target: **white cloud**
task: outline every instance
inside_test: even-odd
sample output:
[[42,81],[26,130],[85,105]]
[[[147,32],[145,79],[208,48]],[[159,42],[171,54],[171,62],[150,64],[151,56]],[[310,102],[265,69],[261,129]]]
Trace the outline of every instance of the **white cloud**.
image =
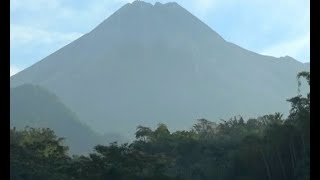
[[14,12],[15,11],[22,9],[22,10],[35,11],[51,9],[55,9],[59,7],[61,3],[61,1],[57,0],[10,0],[10,11]]
[[[211,17],[218,17],[225,20],[224,24],[220,23],[217,29],[220,30],[222,36],[228,41],[232,42],[250,50],[273,56],[282,56],[289,55],[300,61],[309,61],[310,57],[310,1],[308,0],[255,0],[238,1],[224,0],[217,3],[213,3],[209,13],[205,18],[208,19]],[[211,26],[214,30],[216,24],[211,22]],[[223,18],[220,14],[224,14]],[[219,23],[220,19],[217,20]]]
[[302,58],[308,58],[310,57],[305,57],[309,54],[308,52],[310,48],[310,34],[306,34],[306,35],[299,37],[290,41],[290,40],[276,44],[273,45],[261,51],[261,54],[275,56],[279,57],[288,55],[293,57],[301,61],[306,62],[310,60],[308,59],[299,59]]
[[212,0],[194,0],[193,3],[195,4],[197,8],[205,10],[213,7],[213,5],[218,1]]
[[[145,0],[143,1],[154,3],[158,1],[163,3],[175,1],[187,9],[220,33],[224,38],[241,46],[253,50],[277,56],[288,55],[295,57],[300,57],[302,53],[310,52],[302,35],[309,31],[310,7],[310,0],[248,0],[244,1],[226,0]],[[113,12],[126,3],[130,3],[134,0],[97,0],[85,1],[45,0],[10,0],[11,20],[10,40],[11,44],[11,48],[24,48],[35,45],[45,45],[55,47],[62,46],[74,40],[79,37],[84,33],[90,31],[105,19]],[[222,18],[226,23],[217,27],[218,23],[211,19],[218,18]],[[281,28],[287,30],[280,40],[278,36],[272,37],[278,32],[282,33]],[[234,17],[239,17],[237,22],[233,22],[229,24],[229,20]],[[77,3],[77,6],[72,6],[72,3]],[[279,40],[283,42],[277,43],[274,42]],[[245,12],[250,12],[250,16]],[[78,5],[82,5],[80,9]]]
[[21,71],[21,69],[13,65],[10,65],[10,77],[17,73]]
[[[198,18],[203,19],[208,16],[209,13],[215,10],[215,8],[221,7],[221,5],[227,4],[227,1],[229,0],[218,1],[220,0],[174,0],[182,6],[187,9],[193,14],[198,17]],[[156,1],[160,1],[163,3],[172,2],[169,0],[154,0]]]
[[38,44],[36,45],[47,44],[53,44],[55,43],[64,44],[64,45],[78,38],[84,34],[76,32],[67,33],[57,32],[53,32],[42,29],[26,26],[19,25],[15,24],[11,24],[10,27],[10,43],[11,41],[10,47],[13,48],[19,47],[27,45]]

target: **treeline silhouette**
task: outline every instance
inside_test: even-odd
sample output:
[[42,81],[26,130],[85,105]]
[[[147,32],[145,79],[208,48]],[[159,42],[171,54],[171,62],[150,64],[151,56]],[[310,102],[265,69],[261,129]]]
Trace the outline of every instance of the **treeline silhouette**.
[[[241,117],[235,117],[219,123],[212,122],[205,119],[199,119],[195,125],[188,131],[180,131],[170,132],[165,124],[159,124],[155,130],[148,127],[138,126],[135,134],[136,140],[129,144],[122,144],[112,143],[106,146],[98,145],[94,147],[95,152],[88,155],[74,156],[68,155],[68,147],[63,144],[63,139],[56,136],[51,129],[27,128],[23,130],[10,129],[10,178],[14,180],[26,179],[69,180],[149,180],[153,179],[160,180],[249,180],[305,180],[310,179],[310,92],[305,96],[299,95],[288,100],[291,105],[289,116],[285,119],[281,113],[272,114],[246,120]],[[300,87],[300,77],[305,78],[310,86],[310,73],[302,72],[297,75]]]

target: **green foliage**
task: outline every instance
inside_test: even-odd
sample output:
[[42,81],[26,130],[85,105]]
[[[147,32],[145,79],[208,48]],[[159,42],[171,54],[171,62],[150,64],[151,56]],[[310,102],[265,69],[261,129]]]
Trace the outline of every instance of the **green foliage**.
[[19,131],[12,129],[10,132],[10,179],[58,179],[68,179],[64,171],[63,172],[63,167],[70,159],[67,155],[68,148],[60,143],[64,140],[55,136],[53,131],[49,129],[42,129],[26,128],[25,130]]
[[54,94],[39,86],[29,84],[25,84],[10,90],[10,126],[18,129],[22,129],[26,126],[37,128],[51,128],[55,133],[61,137],[65,137],[66,139],[65,143],[70,147],[70,153],[80,153],[82,154],[90,152],[93,146],[99,143],[102,143],[100,136],[93,131],[87,126],[83,124],[78,120],[76,115],[59,100]]
[[[281,113],[272,114],[244,121],[242,117],[235,117],[218,124],[205,119],[199,119],[195,125],[188,131],[182,131],[170,132],[165,124],[159,124],[155,130],[148,127],[138,126],[136,133],[136,141],[129,144],[122,144],[112,143],[106,146],[102,145],[95,146],[95,152],[85,156],[78,156],[68,157],[67,148],[61,144],[62,139],[57,138],[51,130],[27,128],[21,131],[12,129],[10,133],[11,143],[10,157],[11,161],[11,179],[60,179],[83,180],[103,180],[107,179],[118,180],[130,179],[135,180],[147,180],[151,179],[162,180],[213,180],[306,180],[310,178],[310,94],[306,97],[298,96],[288,100],[292,106],[289,117],[284,119]],[[309,82],[309,73],[303,73],[298,76],[305,77]]]

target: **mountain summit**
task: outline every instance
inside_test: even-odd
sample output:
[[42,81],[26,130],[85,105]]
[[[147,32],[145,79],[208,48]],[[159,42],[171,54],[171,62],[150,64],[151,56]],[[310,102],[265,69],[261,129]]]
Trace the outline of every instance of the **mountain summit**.
[[34,65],[11,77],[11,88],[27,83],[43,86],[58,96],[71,110],[77,114],[80,120],[99,132],[118,133],[132,136],[135,129],[138,125],[153,126],[161,122],[175,129],[190,128],[196,118],[207,118],[211,120],[222,118],[229,118],[235,115],[250,117],[278,111],[287,112],[290,106],[285,100],[297,94],[296,76],[299,71],[307,69],[305,65],[291,58],[277,58],[269,56],[265,56],[249,51],[227,41],[200,20],[176,3],[160,4],[162,3],[151,4],[140,1],[136,1],[125,5],[90,32],[50,55]]

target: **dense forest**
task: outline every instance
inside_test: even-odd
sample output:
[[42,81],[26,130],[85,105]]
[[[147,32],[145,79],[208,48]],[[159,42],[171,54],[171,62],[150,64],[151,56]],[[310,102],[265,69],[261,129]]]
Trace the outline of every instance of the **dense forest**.
[[49,128],[54,131],[55,135],[65,138],[64,144],[68,145],[70,154],[79,154],[83,155],[92,152],[92,147],[98,144],[108,144],[116,140],[123,142],[122,138],[111,133],[103,135],[97,133],[86,124],[80,121],[75,113],[68,108],[56,95],[47,89],[33,84],[24,84],[18,87],[10,89],[10,127],[14,127],[18,130],[22,130],[27,126],[35,128]]
[[25,84],[16,88],[11,88],[10,93],[10,127],[14,127],[18,130],[24,129],[24,127],[29,126],[35,128],[49,128],[54,131],[56,135],[66,138],[64,143],[68,145],[70,153],[81,154],[89,151],[94,145],[102,143],[101,137],[87,126],[79,121],[76,115],[69,109],[52,93],[46,89],[39,86],[29,84]]
[[[291,105],[290,115],[285,119],[281,113],[272,114],[246,120],[241,117],[236,117],[216,123],[205,119],[199,119],[195,125],[188,131],[182,131],[170,132],[165,124],[159,124],[156,129],[142,126],[137,127],[135,141],[125,144],[112,143],[106,146],[98,145],[94,147],[95,151],[87,156],[71,156],[68,152],[68,147],[63,144],[64,139],[57,137],[52,130],[43,128],[25,128],[24,130],[10,129],[10,178],[14,180],[30,179],[35,180],[41,179],[56,180],[121,180],[134,179],[145,180],[149,179],[178,180],[268,180],[305,180],[310,179],[310,92],[306,96],[300,95],[287,100]],[[305,78],[310,86],[310,73],[302,72],[297,75],[299,88],[301,78]]]

